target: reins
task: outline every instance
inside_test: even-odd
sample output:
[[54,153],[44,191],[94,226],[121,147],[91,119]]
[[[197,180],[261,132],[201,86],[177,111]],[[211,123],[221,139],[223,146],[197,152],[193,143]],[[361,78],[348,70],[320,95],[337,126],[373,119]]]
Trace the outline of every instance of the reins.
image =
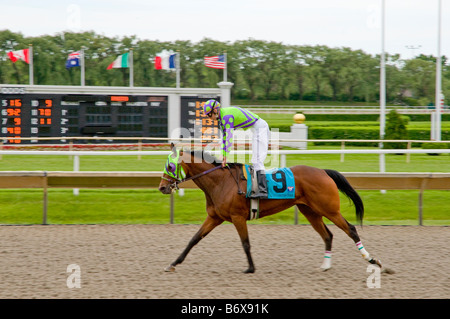
[[[171,188],[175,189],[179,189],[178,184],[191,180],[193,180],[200,177],[208,174],[218,169],[223,168],[220,166],[216,166],[212,168],[202,172],[193,176],[182,179],[173,180],[165,177],[163,175],[162,179],[169,181],[171,184]],[[239,182],[236,178],[231,171],[231,168],[227,165],[226,167],[228,168],[230,173],[237,185],[238,189],[238,194],[241,195],[245,194],[240,188]],[[178,171],[177,173],[177,178],[178,176]]]
[[[178,184],[191,180],[193,180],[200,177],[210,173],[218,169],[223,168],[220,166],[216,166],[212,168],[202,172],[193,176],[182,179],[173,180],[165,177],[163,176],[162,178],[172,183],[173,187],[172,188],[178,189]],[[178,171],[177,173],[177,178],[178,176]]]
[[[230,173],[237,185],[238,190],[238,194],[240,195],[244,195],[245,193],[241,190],[238,178],[240,177],[235,177],[231,170],[231,169],[227,164],[227,168],[228,168]],[[240,172],[236,173],[239,174],[239,173]]]
[[212,172],[223,167],[220,166],[216,166],[212,168],[200,173],[190,177],[184,179],[178,182],[180,183],[195,179],[202,176]]

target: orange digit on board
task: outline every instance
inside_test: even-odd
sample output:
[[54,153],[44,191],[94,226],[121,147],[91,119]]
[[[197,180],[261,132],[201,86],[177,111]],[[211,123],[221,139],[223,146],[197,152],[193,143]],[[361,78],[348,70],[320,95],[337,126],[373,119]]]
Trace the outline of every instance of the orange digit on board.
[[10,100],[10,106],[16,107],[20,107],[22,106],[22,102],[21,99],[14,99]]

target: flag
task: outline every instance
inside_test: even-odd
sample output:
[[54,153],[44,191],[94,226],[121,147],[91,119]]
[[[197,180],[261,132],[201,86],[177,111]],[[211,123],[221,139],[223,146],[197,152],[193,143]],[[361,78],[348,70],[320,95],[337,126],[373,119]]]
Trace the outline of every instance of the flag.
[[117,57],[116,60],[107,67],[107,70],[114,68],[128,68],[130,65],[128,55],[129,57],[129,53],[125,53]]
[[78,51],[70,53],[66,62],[66,68],[68,69],[72,67],[76,67],[81,66],[81,55],[80,51]]
[[12,51],[8,52],[8,56],[13,63],[20,59],[29,64],[30,62],[29,53],[29,49],[22,49],[24,50]]
[[204,57],[204,62],[205,66],[212,68],[219,69],[225,69],[226,67],[225,59],[225,55],[220,55],[218,56]]
[[176,67],[176,54],[173,54],[169,55],[160,55],[155,57],[155,69],[159,70],[161,69],[166,70],[175,69]]

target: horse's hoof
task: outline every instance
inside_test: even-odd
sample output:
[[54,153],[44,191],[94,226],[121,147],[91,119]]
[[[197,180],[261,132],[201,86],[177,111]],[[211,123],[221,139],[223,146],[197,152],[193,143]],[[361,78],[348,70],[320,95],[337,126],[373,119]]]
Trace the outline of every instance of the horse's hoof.
[[165,272],[175,272],[175,266],[171,265],[169,265],[169,266],[165,268]]
[[369,261],[369,263],[377,265],[381,268],[382,268],[382,264],[381,261],[375,258],[371,258]]
[[254,273],[255,271],[255,269],[254,268],[250,268],[246,270],[243,272],[247,274],[250,273]]
[[332,268],[330,267],[320,267],[320,270],[324,272],[329,270],[330,269]]
[[376,260],[378,261],[376,262],[379,267],[382,268],[383,268],[382,265],[381,261],[380,260]]
[[381,270],[382,267],[383,269],[381,261],[379,259],[375,259],[375,264],[379,266]]

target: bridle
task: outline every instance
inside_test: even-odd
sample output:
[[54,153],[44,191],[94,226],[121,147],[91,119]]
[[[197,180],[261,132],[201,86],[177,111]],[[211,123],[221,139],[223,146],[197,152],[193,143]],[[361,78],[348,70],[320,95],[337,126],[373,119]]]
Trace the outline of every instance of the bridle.
[[210,173],[218,169],[223,168],[220,166],[216,166],[212,168],[190,177],[184,178],[180,178],[179,175],[179,169],[177,169],[176,179],[175,180],[164,176],[162,176],[162,178],[170,183],[170,187],[171,191],[179,189],[178,184],[191,180],[193,180]]

